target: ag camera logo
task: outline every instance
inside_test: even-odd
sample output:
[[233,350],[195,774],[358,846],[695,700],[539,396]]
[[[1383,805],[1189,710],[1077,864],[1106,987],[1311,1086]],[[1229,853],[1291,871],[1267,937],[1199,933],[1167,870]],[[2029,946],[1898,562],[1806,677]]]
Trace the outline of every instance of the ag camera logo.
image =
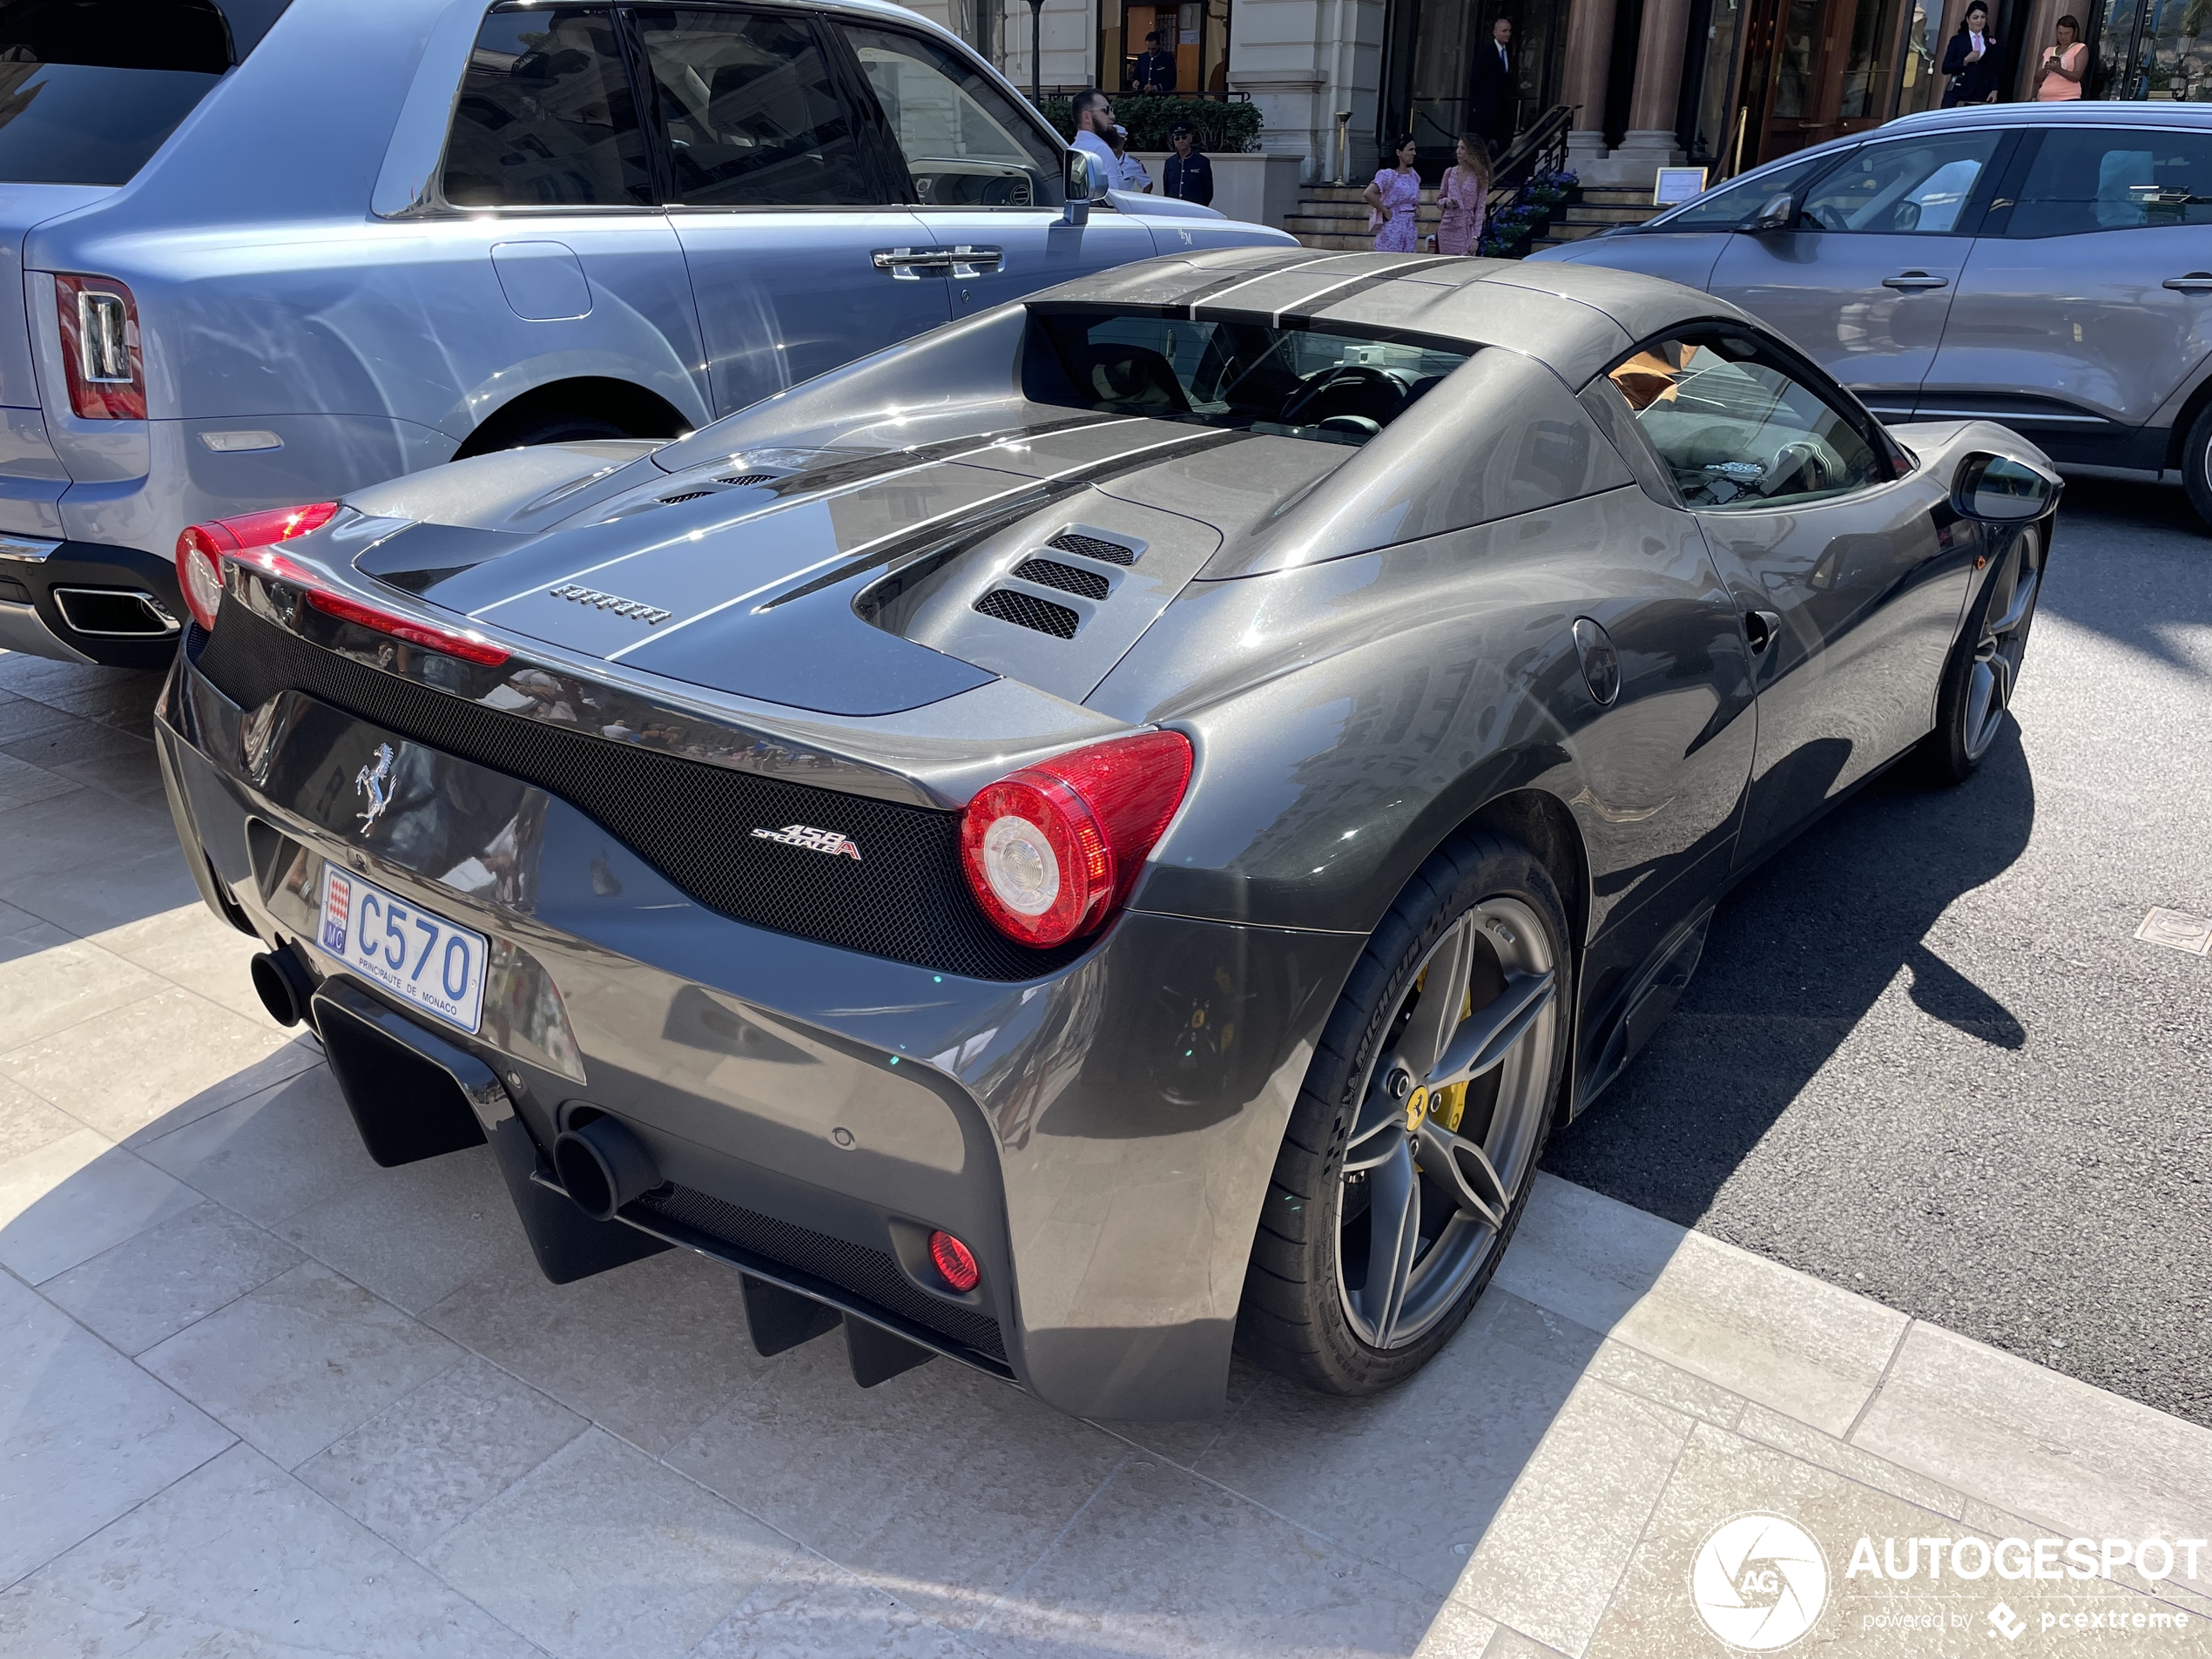
[[1709,1534],[1693,1559],[1689,1585],[1693,1606],[1710,1633],[1731,1648],[1755,1652],[1776,1651],[1791,1645],[1811,1629],[1826,1605],[1831,1576],[1824,1553],[1809,1534],[1788,1518],[1756,1511],[1734,1516]]

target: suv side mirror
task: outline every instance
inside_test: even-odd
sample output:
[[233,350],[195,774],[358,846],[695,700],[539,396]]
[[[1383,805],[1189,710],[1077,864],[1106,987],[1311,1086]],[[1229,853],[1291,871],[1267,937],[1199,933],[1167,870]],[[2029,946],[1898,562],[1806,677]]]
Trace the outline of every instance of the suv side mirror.
[[1078,227],[1087,224],[1091,203],[1106,201],[1110,181],[1096,170],[1092,158],[1082,150],[1071,148],[1066,152],[1063,180],[1064,205],[1062,224]]
[[1771,197],[1742,228],[1748,233],[1760,233],[1788,230],[1793,228],[1796,217],[1794,197],[1789,192],[1782,192]]
[[2044,515],[2056,501],[2063,488],[2062,482],[2020,462],[1986,453],[1973,453],[1963,459],[1957,474],[1952,497],[1954,509],[1965,517],[1986,523],[2009,523],[2029,522]]

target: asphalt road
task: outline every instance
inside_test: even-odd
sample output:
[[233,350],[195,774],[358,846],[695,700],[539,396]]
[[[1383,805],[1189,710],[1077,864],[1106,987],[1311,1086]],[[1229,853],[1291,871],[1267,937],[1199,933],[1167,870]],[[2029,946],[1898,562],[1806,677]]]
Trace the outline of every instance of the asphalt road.
[[2212,544],[2177,490],[2078,481],[2066,501],[2010,732],[1975,778],[1954,791],[1884,779],[1847,804],[1740,887],[1718,913],[1697,976],[1672,1019],[1607,1095],[1554,1142],[1547,1163],[1559,1175],[2160,1409],[2212,1426],[2212,961],[2134,938],[2153,906],[2212,916]]

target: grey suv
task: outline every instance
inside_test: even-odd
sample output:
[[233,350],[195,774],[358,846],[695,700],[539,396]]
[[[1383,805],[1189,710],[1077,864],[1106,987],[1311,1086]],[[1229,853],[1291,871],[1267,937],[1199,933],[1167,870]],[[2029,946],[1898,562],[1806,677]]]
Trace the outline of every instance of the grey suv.
[[1069,278],[1167,251],[1291,239],[1186,204],[1117,197],[1065,212],[1066,148],[1006,81],[958,40],[910,11],[867,0],[798,4],[496,3],[470,0],[13,0],[0,8],[0,283],[23,298],[0,307],[0,647],[124,664],[159,665],[172,651],[179,610],[172,558],[179,532],[193,523],[320,498],[455,458],[523,444],[596,439],[610,467],[661,441],[902,339]]
[[2196,511],[2212,523],[2212,107],[2085,102],[1959,109],[1916,116],[1774,162],[1647,224],[1536,256],[1660,274],[1726,297],[1782,330],[1888,419],[1993,418],[2030,436],[2059,463],[2182,473]]

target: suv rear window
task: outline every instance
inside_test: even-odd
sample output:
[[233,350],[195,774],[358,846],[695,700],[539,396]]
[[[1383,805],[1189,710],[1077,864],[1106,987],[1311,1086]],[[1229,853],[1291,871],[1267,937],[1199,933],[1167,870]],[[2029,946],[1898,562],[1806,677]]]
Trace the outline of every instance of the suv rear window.
[[[233,32],[221,9],[209,0],[15,0],[0,7],[0,182],[116,185],[128,181],[235,62]],[[281,6],[262,2],[246,22],[255,41]]]

